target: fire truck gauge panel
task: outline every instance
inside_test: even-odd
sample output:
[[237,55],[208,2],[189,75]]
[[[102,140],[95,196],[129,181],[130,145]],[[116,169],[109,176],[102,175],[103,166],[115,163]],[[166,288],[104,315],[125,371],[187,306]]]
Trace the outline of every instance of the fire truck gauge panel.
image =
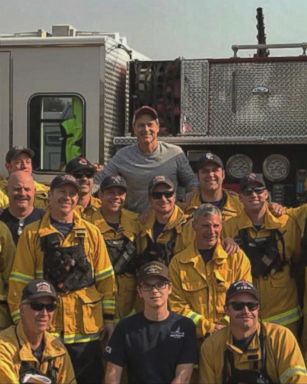
[[263,173],[266,179],[267,179],[272,182],[279,182],[285,180],[289,174],[290,170],[290,163],[288,159],[284,156],[280,154],[274,154],[270,155],[264,160],[263,165]]
[[244,176],[252,172],[253,166],[253,162],[249,156],[242,154],[237,154],[232,156],[228,159],[226,166],[226,171],[229,176],[235,179],[240,179]]

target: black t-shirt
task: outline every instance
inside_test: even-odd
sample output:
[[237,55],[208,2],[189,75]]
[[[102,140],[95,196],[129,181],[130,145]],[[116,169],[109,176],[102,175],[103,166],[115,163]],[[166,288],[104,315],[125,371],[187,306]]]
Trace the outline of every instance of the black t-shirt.
[[108,221],[106,221],[108,225],[112,228],[117,232],[119,228],[119,223],[112,223]]
[[66,223],[60,222],[56,220],[51,217],[50,220],[51,224],[65,237],[72,229],[74,225],[74,223],[73,222],[69,223]]
[[44,349],[45,345],[44,340],[43,338],[40,344],[36,350],[35,350],[32,349],[33,356],[34,355],[40,363],[42,360]]
[[215,250],[215,246],[214,248],[208,249],[203,249],[199,250],[199,252],[201,255],[205,263],[209,262],[212,258]]
[[237,339],[234,337],[233,336],[233,341],[234,345],[240,349],[244,352],[247,350],[249,345],[251,341],[255,335],[256,332],[251,335],[245,338],[241,339]]
[[24,229],[25,226],[31,223],[41,219],[45,213],[43,209],[38,208],[34,208],[31,214],[26,217],[26,218],[22,220],[16,217],[11,214],[8,208],[7,208],[5,209],[4,209],[0,216],[0,220],[4,222],[7,225],[11,232],[15,244],[17,244],[19,237]]
[[171,382],[175,376],[176,365],[180,364],[197,363],[196,333],[194,323],[189,319],[174,313],[170,311],[168,318],[162,321],[152,321],[145,318],[142,312],[124,319],[119,322],[114,331],[104,354],[106,360],[122,367],[127,366],[129,384],[166,384]]
[[221,199],[217,201],[211,202],[204,201],[201,197],[201,202],[204,203],[209,203],[215,206],[221,210],[223,210],[223,208],[225,205],[227,201],[227,196],[224,190],[223,193],[223,194]]
[[155,221],[153,227],[153,238],[155,242],[156,240],[161,233],[162,233],[164,229],[166,224],[161,223],[156,220]]

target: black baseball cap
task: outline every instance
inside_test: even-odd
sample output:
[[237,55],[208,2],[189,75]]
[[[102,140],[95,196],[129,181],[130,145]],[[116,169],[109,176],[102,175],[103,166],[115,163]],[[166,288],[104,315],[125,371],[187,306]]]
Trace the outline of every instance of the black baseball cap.
[[245,190],[247,188],[256,184],[262,187],[266,188],[265,182],[262,175],[261,174],[251,173],[241,178],[240,183],[240,187],[241,191]]
[[154,120],[158,120],[158,115],[157,111],[153,108],[149,106],[142,106],[134,112],[133,120],[132,121],[132,125],[134,125],[136,120],[141,116],[146,114],[152,116]]
[[15,146],[11,148],[10,149],[6,155],[6,163],[9,163],[22,153],[25,153],[32,159],[34,156],[35,155],[33,150],[29,148],[27,148],[20,146]]
[[234,296],[241,293],[247,293],[251,295],[259,302],[259,295],[257,290],[252,283],[248,282],[244,280],[240,280],[231,284],[226,293],[226,303]]
[[72,174],[85,171],[89,171],[93,173],[93,177],[96,172],[96,168],[95,167],[90,161],[85,158],[81,156],[80,156],[73,159],[68,162],[65,168],[65,172],[69,174]]
[[118,187],[123,188],[126,192],[127,190],[127,185],[126,181],[122,176],[118,175],[112,175],[104,178],[100,185],[100,190],[103,191],[110,188],[114,187]]
[[160,262],[156,261],[152,261],[145,264],[140,267],[137,271],[137,281],[140,282],[145,280],[150,277],[160,277],[168,281],[170,281],[168,273],[168,269],[166,265]]
[[35,300],[42,297],[49,297],[56,301],[57,297],[57,295],[55,289],[52,284],[51,284],[47,281],[43,279],[37,279],[33,280],[25,286],[22,292],[21,302]]
[[80,188],[80,187],[79,183],[77,181],[73,176],[69,174],[64,174],[66,175],[60,175],[55,177],[52,181],[50,185],[50,190],[61,187],[65,185],[71,185],[75,187],[78,192]]
[[224,165],[223,162],[220,157],[213,153],[208,151],[209,152],[206,152],[199,158],[197,166],[197,170],[201,169],[202,167],[208,163],[214,163],[216,164],[223,169],[224,169]]
[[172,180],[169,178],[165,176],[154,176],[149,183],[148,187],[148,191],[150,195],[151,194],[156,186],[161,184],[165,184],[166,185],[170,188],[174,190],[175,190],[175,186]]

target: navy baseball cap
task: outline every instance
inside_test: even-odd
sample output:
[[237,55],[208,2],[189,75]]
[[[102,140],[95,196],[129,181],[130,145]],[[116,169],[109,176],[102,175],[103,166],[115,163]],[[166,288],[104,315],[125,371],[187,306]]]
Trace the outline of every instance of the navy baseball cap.
[[245,189],[254,185],[260,185],[258,186],[266,188],[266,185],[262,175],[261,174],[251,173],[241,178],[240,183],[240,187],[241,191],[245,190]]
[[55,289],[52,284],[51,284],[47,281],[43,279],[35,279],[28,283],[24,288],[22,292],[21,302],[35,300],[42,297],[49,297],[56,301],[57,297],[57,295]]
[[214,163],[223,169],[224,169],[224,165],[223,162],[220,157],[215,154],[211,152],[206,152],[199,158],[197,166],[197,170],[201,169],[202,167],[208,163]]
[[257,290],[252,283],[248,282],[244,280],[240,280],[231,284],[226,293],[226,304],[230,299],[230,298],[238,294],[243,293],[247,293],[251,295],[258,301],[259,301],[259,295]]
[[77,181],[73,176],[69,174],[64,174],[66,175],[60,175],[55,177],[51,182],[50,186],[50,190],[61,187],[65,185],[71,185],[76,188],[77,191],[79,191],[80,187],[79,183]]
[[148,188],[149,193],[151,194],[156,186],[161,184],[165,184],[166,185],[170,188],[174,190],[175,190],[175,186],[172,180],[169,178],[165,176],[154,176],[149,183]]
[[20,146],[15,146],[11,148],[10,149],[6,155],[6,162],[9,163],[19,155],[22,153],[24,153],[28,155],[31,159],[34,157],[34,152],[32,149]]
[[65,168],[65,172],[69,174],[72,174],[85,171],[89,171],[93,173],[93,177],[96,172],[96,168],[95,167],[90,161],[83,157],[80,156],[73,159],[68,162]]
[[127,190],[127,185],[126,181],[122,176],[118,175],[112,175],[104,178],[100,185],[100,190],[103,191],[110,188],[114,187],[118,187],[123,188],[126,192]]

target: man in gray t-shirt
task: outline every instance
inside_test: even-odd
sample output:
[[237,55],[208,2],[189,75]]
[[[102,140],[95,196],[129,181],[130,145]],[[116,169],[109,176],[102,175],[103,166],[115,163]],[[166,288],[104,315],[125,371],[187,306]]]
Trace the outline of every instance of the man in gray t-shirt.
[[103,171],[97,174],[95,178],[95,183],[98,184],[107,176],[114,174],[119,174],[124,177],[128,185],[126,205],[127,209],[142,213],[148,207],[148,185],[150,181],[154,176],[161,175],[168,176],[174,183],[176,187],[178,183],[189,191],[198,188],[197,179],[193,172],[185,155],[179,146],[158,141],[159,123],[157,112],[152,108],[148,106],[143,106],[135,112],[132,124],[137,143],[120,149],[109,162]]

